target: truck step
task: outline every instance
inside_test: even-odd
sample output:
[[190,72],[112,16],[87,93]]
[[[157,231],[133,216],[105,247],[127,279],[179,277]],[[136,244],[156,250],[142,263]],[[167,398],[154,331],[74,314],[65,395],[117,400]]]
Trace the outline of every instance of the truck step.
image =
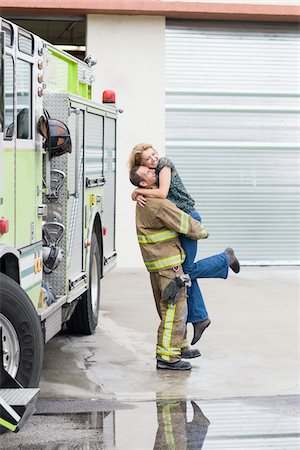
[[6,389],[0,389],[0,425],[3,427],[15,432],[19,431],[26,421],[35,411],[35,406],[40,390],[35,388],[8,388]]
[[12,407],[17,406],[25,406],[34,399],[34,397],[38,395],[39,391],[39,389],[34,388],[30,388],[22,389],[24,388],[20,389],[0,389],[0,397],[7,403]]

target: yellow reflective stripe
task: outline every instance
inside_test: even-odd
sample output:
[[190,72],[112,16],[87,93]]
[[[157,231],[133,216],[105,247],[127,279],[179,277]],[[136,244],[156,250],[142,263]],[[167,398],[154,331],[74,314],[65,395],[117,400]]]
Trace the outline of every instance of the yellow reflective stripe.
[[208,233],[202,225],[201,224],[200,239],[206,238],[208,235]]
[[184,348],[188,346],[188,344],[189,344],[187,339],[183,340],[183,341],[181,345],[181,348]]
[[[167,349],[174,352],[179,351],[180,351],[180,348],[176,347],[170,347]],[[159,349],[163,349],[165,348],[159,345],[155,346]]]
[[156,400],[157,406],[162,407],[168,405],[171,407],[177,406],[180,405],[181,401],[179,400],[175,400],[170,397],[170,394],[168,394],[162,393],[161,398],[158,400]]
[[14,425],[4,419],[0,418],[0,425],[1,425],[8,429],[12,431],[15,431],[17,427],[17,425]]
[[[164,328],[162,340],[162,346],[167,352],[170,347],[172,335],[174,319],[176,310],[176,304],[171,305],[169,303],[164,322]],[[164,354],[163,357],[164,359]]]
[[170,405],[164,405],[162,408],[162,413],[164,428],[165,438],[168,450],[169,449],[174,449],[176,448],[175,443],[173,432],[172,423],[172,418],[170,410]]
[[179,356],[181,352],[181,349],[179,348],[169,348],[167,349],[163,347],[159,346],[157,346],[156,354],[158,355],[175,356]]
[[178,254],[177,255],[159,260],[152,261],[146,262],[145,260],[146,269],[147,267],[148,271],[153,271],[169,267],[173,267],[179,265],[184,261],[186,255]]
[[189,225],[189,215],[183,212],[181,214],[181,219],[180,228],[179,232],[182,234],[186,234],[188,233]]
[[174,231],[170,230],[166,230],[161,232],[148,235],[137,235],[138,239],[138,242],[141,244],[153,243],[162,241],[174,238],[178,236],[178,233]]

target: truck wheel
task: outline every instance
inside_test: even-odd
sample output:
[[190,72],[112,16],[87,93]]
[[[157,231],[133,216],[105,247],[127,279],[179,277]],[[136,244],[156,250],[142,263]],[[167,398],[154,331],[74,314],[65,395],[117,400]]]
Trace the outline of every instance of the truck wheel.
[[100,252],[96,233],[92,233],[89,267],[89,289],[84,293],[79,301],[70,319],[67,323],[69,333],[90,335],[94,333],[98,322],[98,317],[100,305],[100,279],[101,273]]
[[37,387],[39,383],[43,364],[44,341],[41,326],[41,322],[31,301],[20,285],[4,274],[0,273],[0,325],[2,328],[2,340],[3,356],[3,364],[6,371],[24,387]]

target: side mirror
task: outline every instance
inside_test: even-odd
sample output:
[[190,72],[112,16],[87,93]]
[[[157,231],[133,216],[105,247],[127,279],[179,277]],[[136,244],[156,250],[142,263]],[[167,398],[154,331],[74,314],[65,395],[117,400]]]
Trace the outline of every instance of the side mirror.
[[13,137],[14,127],[14,122],[10,124],[7,129],[5,135],[6,138],[11,138]]
[[29,110],[28,108],[24,108],[19,111],[19,112],[17,116],[17,138],[20,139],[28,139],[29,135]]

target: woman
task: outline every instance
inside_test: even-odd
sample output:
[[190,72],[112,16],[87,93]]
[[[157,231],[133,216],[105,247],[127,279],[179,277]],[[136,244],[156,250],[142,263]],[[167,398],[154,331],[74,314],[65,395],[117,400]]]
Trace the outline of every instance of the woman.
[[[138,188],[133,191],[132,195],[132,199],[138,201],[141,206],[145,206],[147,197],[152,198],[167,198],[174,203],[177,207],[201,222],[201,218],[198,212],[194,208],[195,202],[186,190],[179,176],[173,163],[167,157],[159,158],[157,153],[151,144],[142,143],[135,146],[130,155],[128,165],[130,170],[135,166],[143,165],[156,170],[158,188],[154,189],[148,189]],[[188,322],[193,323],[194,329],[194,337],[191,344],[195,344],[200,338],[204,330],[209,326],[210,322],[200,289],[196,280],[194,280],[191,287],[188,290]],[[183,235],[179,235],[181,244],[186,254],[186,258],[183,264],[183,269],[185,273],[190,273],[197,251],[197,241],[190,239]]]

